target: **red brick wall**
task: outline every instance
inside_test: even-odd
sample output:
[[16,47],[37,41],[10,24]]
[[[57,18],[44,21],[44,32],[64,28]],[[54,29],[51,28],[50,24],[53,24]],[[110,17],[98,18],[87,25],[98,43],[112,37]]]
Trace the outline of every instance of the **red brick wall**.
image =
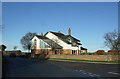
[[[54,54],[55,54],[55,51],[53,51],[50,49],[35,49],[30,51],[36,54],[38,54],[42,53],[43,50],[45,52],[43,53]],[[70,49],[59,49],[59,54],[72,54],[72,50]],[[80,52],[80,51],[79,50],[79,52]]]
[[62,49],[62,53],[65,54],[72,54],[72,50],[68,49],[64,49],[63,51]]
[[49,54],[53,54],[54,52],[50,49],[35,49],[30,51],[33,53],[38,54],[42,53]]
[[50,58],[58,58],[71,59],[75,59],[88,60],[92,60],[105,61],[111,61],[120,60],[120,55],[49,55]]

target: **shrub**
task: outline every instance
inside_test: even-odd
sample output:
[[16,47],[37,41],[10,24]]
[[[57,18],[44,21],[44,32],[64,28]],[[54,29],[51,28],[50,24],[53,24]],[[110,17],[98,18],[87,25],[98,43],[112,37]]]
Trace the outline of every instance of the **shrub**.
[[65,55],[72,55],[70,53],[66,53]]
[[104,55],[105,53],[105,51],[103,50],[97,50],[95,53],[98,55]]
[[120,53],[116,50],[108,50],[108,54],[114,55],[118,55]]
[[96,54],[98,53],[94,52],[89,55],[98,55]]
[[80,53],[80,55],[85,55],[85,53]]

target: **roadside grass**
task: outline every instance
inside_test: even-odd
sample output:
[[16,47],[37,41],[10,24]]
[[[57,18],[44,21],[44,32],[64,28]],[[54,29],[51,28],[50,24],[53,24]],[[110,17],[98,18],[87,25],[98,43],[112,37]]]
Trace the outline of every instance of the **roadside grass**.
[[74,59],[69,59],[57,58],[49,58],[49,60],[62,60],[73,61],[86,62],[97,62],[101,63],[99,62],[104,63],[120,63],[120,61],[102,61],[90,60],[86,60]]

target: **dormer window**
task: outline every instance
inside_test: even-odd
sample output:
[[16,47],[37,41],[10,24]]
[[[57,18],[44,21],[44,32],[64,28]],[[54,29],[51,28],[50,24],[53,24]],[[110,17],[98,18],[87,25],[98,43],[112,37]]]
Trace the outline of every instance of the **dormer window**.
[[71,39],[69,38],[68,39],[68,40],[71,44]]

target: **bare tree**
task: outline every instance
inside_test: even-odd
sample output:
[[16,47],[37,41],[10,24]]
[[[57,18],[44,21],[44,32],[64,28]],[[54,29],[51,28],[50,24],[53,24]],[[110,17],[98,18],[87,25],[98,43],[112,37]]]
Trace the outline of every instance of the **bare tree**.
[[17,46],[13,46],[13,49],[16,50],[17,48]]
[[115,30],[112,32],[106,33],[104,36],[105,41],[105,45],[111,49],[112,50],[118,50],[119,52],[120,48],[120,33]]
[[20,41],[22,45],[23,49],[28,50],[29,53],[32,47],[32,45],[31,38],[35,35],[37,34],[35,33],[33,33],[29,32],[25,34],[25,37],[24,35]]

